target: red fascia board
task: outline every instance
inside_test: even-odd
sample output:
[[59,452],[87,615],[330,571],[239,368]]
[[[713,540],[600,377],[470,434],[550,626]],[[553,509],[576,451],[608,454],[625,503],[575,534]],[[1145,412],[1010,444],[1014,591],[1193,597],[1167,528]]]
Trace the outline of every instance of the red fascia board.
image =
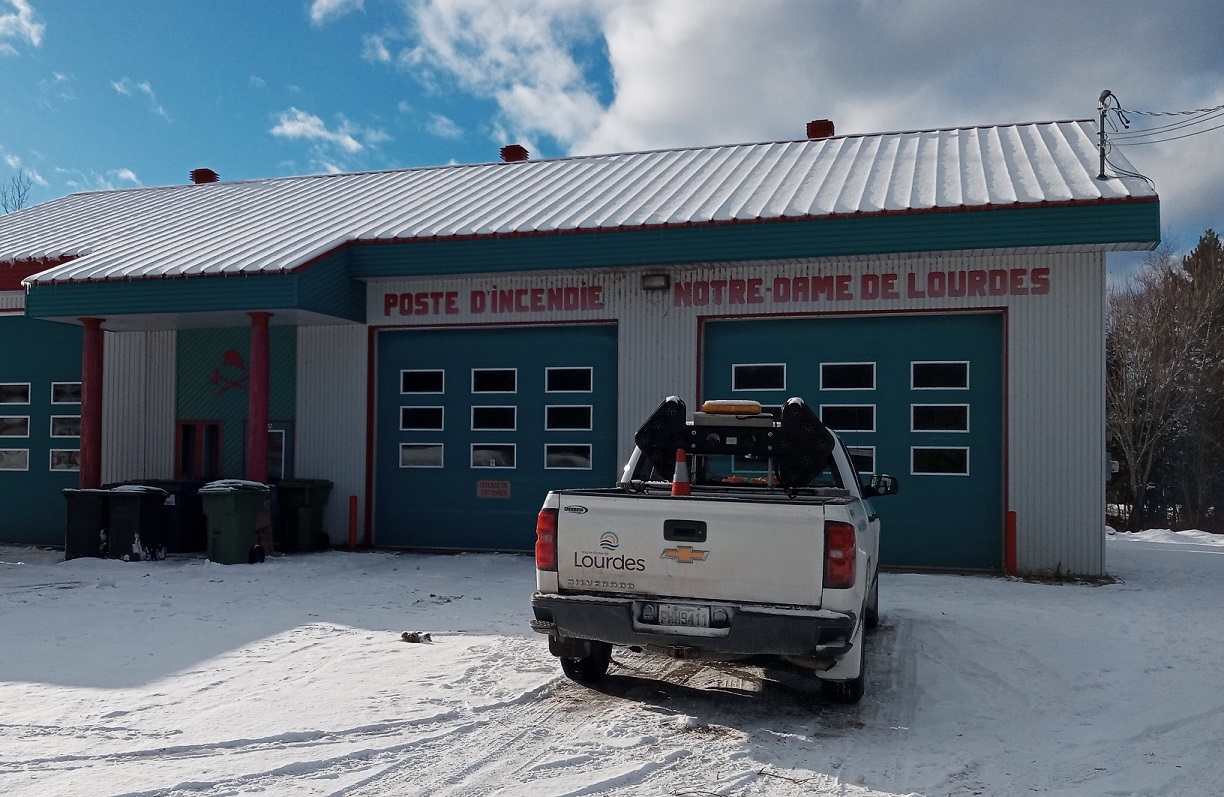
[[10,261],[0,261],[0,291],[24,290],[22,282],[25,278],[41,272],[64,264],[74,259],[76,256],[64,256],[57,258],[50,258],[22,259]]

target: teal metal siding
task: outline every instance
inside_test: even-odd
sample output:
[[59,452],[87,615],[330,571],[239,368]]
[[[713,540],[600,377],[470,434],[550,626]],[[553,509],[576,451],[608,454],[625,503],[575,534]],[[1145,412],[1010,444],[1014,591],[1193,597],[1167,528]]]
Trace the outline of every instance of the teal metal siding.
[[[381,330],[377,340],[378,367],[374,540],[378,546],[474,550],[533,550],[538,509],[549,489],[613,485],[617,477],[617,427],[616,326],[584,325],[487,329]],[[590,431],[545,430],[546,404],[591,407]],[[545,391],[545,368],[592,368],[591,391],[551,393]],[[548,445],[591,445],[592,465],[589,469],[545,468],[545,452]],[[401,394],[400,372],[406,369],[442,370],[445,374],[444,393]],[[473,393],[473,369],[517,369],[515,393]],[[516,407],[514,431],[473,431],[471,420],[473,407]],[[443,407],[442,431],[400,431],[400,407]],[[443,467],[401,467],[400,444],[443,444]],[[514,467],[472,467],[473,444],[515,445]],[[496,483],[482,492],[480,483]]]
[[[900,494],[872,502],[882,519],[881,564],[892,566],[993,569],[1002,567],[1003,492],[1003,351],[1001,314],[950,313],[946,314],[764,320],[709,321],[704,324],[705,353],[700,391],[702,399],[745,397],[778,406],[789,396],[800,396],[819,412],[822,405],[873,405],[874,431],[838,431],[848,446],[875,447],[875,472],[889,473],[899,478]],[[911,389],[911,367],[913,361],[968,362],[968,389]],[[911,431],[911,405],[968,405],[968,432]],[[911,474],[912,449],[968,448],[969,475]],[[732,388],[732,364],[785,363],[786,385],[780,390],[739,392]],[[875,385],[872,389],[829,390],[821,384],[821,363],[874,363]]]
[[50,437],[51,416],[80,416],[80,403],[51,405],[53,382],[79,382],[82,351],[81,329],[15,316],[0,317],[0,338],[5,342],[0,351],[0,383],[28,383],[31,387],[29,404],[0,403],[0,415],[29,417],[29,437],[0,437],[0,449],[28,450],[28,471],[0,470],[0,543],[15,543],[60,545],[64,543],[66,502],[60,491],[79,486],[79,472],[50,469],[50,449],[79,449],[79,437]]
[[[250,363],[250,328],[182,330],[177,336],[176,375],[176,421],[220,421],[222,425],[222,474],[229,478],[245,478],[245,425],[248,414],[248,371]],[[269,419],[271,423],[286,423],[294,421],[296,409],[296,328],[275,326],[270,329],[270,366]]]

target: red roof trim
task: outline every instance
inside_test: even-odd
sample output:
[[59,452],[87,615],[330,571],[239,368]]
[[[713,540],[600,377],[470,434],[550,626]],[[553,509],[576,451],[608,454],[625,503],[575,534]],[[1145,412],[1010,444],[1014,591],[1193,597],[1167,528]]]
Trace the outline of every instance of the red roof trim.
[[55,258],[37,258],[0,261],[0,291],[25,290],[22,281],[27,277],[67,263],[77,257],[74,255]]

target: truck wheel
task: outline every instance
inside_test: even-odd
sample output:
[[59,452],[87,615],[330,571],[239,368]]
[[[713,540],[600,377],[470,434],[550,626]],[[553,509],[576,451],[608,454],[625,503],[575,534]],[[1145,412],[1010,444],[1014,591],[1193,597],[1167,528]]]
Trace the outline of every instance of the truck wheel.
[[609,667],[612,649],[612,645],[606,642],[590,641],[590,654],[585,656],[572,658],[563,656],[560,660],[563,671],[567,677],[578,682],[592,684],[597,683],[603,679]]
[[821,680],[822,697],[829,702],[844,704],[857,704],[862,698],[865,692],[867,667],[867,647],[865,643],[865,639],[861,637],[861,658],[858,676],[849,680],[829,681]]
[[866,629],[873,629],[877,627],[880,621],[879,608],[879,598],[878,571],[872,583],[872,585],[864,609],[864,620]]

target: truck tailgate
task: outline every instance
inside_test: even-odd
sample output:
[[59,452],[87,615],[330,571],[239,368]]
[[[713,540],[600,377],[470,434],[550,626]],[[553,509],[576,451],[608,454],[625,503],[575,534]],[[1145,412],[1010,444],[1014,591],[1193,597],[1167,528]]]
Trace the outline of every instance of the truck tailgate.
[[562,492],[560,498],[557,538],[559,587],[563,591],[626,593],[810,606],[821,605],[824,546],[824,506],[820,503],[784,499],[750,500],[694,496],[684,497],[616,492]]

